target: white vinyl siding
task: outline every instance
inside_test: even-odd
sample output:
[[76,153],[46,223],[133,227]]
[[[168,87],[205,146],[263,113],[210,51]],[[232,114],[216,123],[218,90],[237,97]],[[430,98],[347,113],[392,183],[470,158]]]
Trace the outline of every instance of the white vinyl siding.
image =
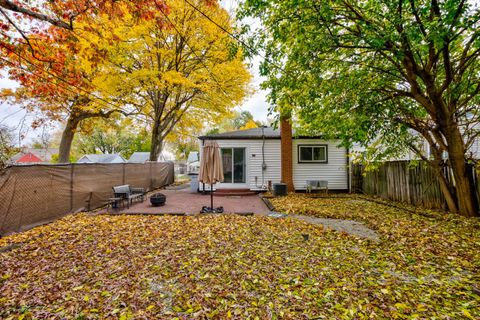
[[[328,180],[330,190],[348,190],[348,185],[346,155],[346,149],[337,147],[340,141],[328,141],[316,139],[293,139],[292,151],[293,173],[294,183],[296,190],[305,190],[306,180]],[[246,184],[239,183],[231,184],[219,183],[215,188],[249,188],[252,190],[261,190],[262,186],[262,139],[216,139],[217,142],[221,148],[245,148],[246,172]],[[264,153],[266,166],[264,173],[263,184],[267,185],[269,181],[276,183],[280,182],[281,178],[281,160],[280,139],[265,139]],[[327,151],[328,163],[298,163],[298,144],[303,145],[327,145]],[[199,141],[200,147],[203,141]]]
[[[244,184],[240,183],[219,183],[216,188],[248,188],[252,190],[262,190],[262,140],[252,139],[224,140],[218,139],[217,142],[220,148],[245,148],[246,174],[246,181]],[[280,139],[266,139],[265,142],[264,152],[266,167],[263,178],[263,184],[267,186],[269,179],[272,183],[276,183],[280,182],[281,169],[280,154]],[[202,145],[202,141],[200,141],[200,146]]]
[[479,138],[476,138],[473,142],[470,149],[469,150],[470,154],[468,155],[471,155],[473,159],[480,159],[480,143]]
[[[347,163],[347,158],[346,149],[343,147],[338,147],[340,140],[328,141],[317,139],[294,139],[292,148],[293,154],[293,175],[294,185],[296,190],[305,190],[306,182],[308,180],[324,180],[328,181],[328,188],[334,190],[348,190]],[[312,163],[299,162],[298,153],[298,145],[306,145],[310,146],[317,145],[327,145],[327,163],[320,163],[316,162]]]

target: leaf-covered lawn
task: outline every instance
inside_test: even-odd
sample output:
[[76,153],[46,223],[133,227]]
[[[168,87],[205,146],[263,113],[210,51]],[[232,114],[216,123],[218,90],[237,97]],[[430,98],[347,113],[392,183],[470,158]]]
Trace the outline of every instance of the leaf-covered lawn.
[[175,217],[129,216],[98,216],[80,215],[70,216],[49,225],[1,239],[0,248],[16,242],[20,245],[0,253],[0,318],[59,318],[186,319],[198,318],[235,319],[305,319],[420,318],[455,319],[480,317],[480,235],[479,222],[430,212],[432,218],[408,214],[404,211],[357,199],[308,199],[301,194],[273,200],[277,207],[293,212],[324,217],[354,218],[365,222],[380,233],[381,241],[375,242],[328,230],[298,220],[231,216]]

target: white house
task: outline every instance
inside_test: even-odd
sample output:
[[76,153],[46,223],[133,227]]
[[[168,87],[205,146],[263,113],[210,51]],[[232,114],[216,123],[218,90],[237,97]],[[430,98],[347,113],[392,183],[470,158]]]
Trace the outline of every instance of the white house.
[[[221,148],[222,159],[224,172],[224,182],[217,184],[216,189],[249,189],[253,191],[264,190],[270,182],[275,183],[281,182],[281,140],[280,131],[269,127],[258,128],[208,135],[199,137],[201,153],[204,140],[216,140]],[[348,163],[348,149],[339,146],[341,140],[323,140],[319,137],[293,137],[292,143],[293,179],[295,190],[306,190],[306,180],[326,180],[330,190],[349,190]]]
[[[429,158],[433,158],[430,146],[425,138],[421,137],[419,133],[413,130],[409,130],[410,134],[417,139],[416,147],[420,150],[425,157]],[[480,138],[476,136],[473,140],[466,153],[466,157],[472,159],[480,160]],[[397,155],[389,158],[384,161],[400,161],[421,160],[420,156],[411,150],[407,150],[404,154]],[[353,149],[357,152],[362,152],[366,149],[359,147]],[[448,154],[445,150],[442,156],[444,160],[448,158]],[[476,133],[480,129],[480,125],[476,125]],[[468,139],[464,137],[465,141]]]
[[124,158],[119,154],[88,154],[83,156],[76,162],[79,163],[122,163],[126,162]]
[[187,167],[187,173],[197,173],[199,172],[199,168],[200,162],[199,163],[200,156],[198,151],[193,151],[189,153],[186,163]]

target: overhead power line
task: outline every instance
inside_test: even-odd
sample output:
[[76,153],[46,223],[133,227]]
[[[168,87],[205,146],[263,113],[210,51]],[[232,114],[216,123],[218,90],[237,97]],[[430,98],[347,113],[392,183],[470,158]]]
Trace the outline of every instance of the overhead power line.
[[24,110],[20,109],[18,110],[17,110],[8,114],[1,119],[0,120],[0,124],[1,124],[7,119],[12,116],[13,116],[18,113]]
[[187,47],[189,47],[192,52],[202,64],[208,72],[214,81],[220,89],[227,97],[229,96],[220,84],[218,80],[216,78],[213,73],[200,56],[196,53],[194,49],[188,42],[184,35],[180,32],[176,26],[169,17],[162,9],[162,8],[157,5],[157,7],[159,7],[160,12],[164,15],[167,20],[172,26],[175,30],[179,36],[185,43]]
[[[14,68],[16,68],[26,72],[36,77],[46,81],[51,84],[68,91],[75,94],[78,94],[78,92],[68,87],[60,85],[59,83],[55,83],[53,82],[48,78],[35,73],[32,71],[21,67],[12,62],[7,59],[0,57],[0,60],[5,62]],[[120,109],[120,107],[112,103],[108,102],[108,104],[112,105],[118,109]],[[79,88],[71,84],[68,84],[78,89],[80,89]],[[95,98],[100,99],[94,95],[93,95]],[[105,103],[102,104],[105,106]]]
[[197,7],[188,0],[183,0],[196,11],[198,12],[204,17],[224,32],[230,37],[238,42],[255,55],[257,55],[264,59],[267,63],[284,72],[286,72],[283,67],[280,66],[275,63],[270,61],[264,56],[258,52],[258,50],[248,44],[239,37],[231,32],[221,25],[214,20],[204,12]]
[[[78,92],[70,88],[63,86],[58,83],[51,82],[51,80],[38,74],[34,73],[31,71],[27,69],[20,67],[14,63],[0,56],[0,61],[4,61],[6,63],[10,65],[14,68],[20,69],[23,71],[27,72],[32,75],[36,77],[46,81],[58,87],[73,93],[77,94]],[[177,132],[177,134],[184,136],[192,137],[196,138],[196,136],[191,135],[184,133]],[[14,114],[11,114],[1,120],[0,123],[4,121],[5,119]],[[19,111],[13,112],[16,113],[22,110],[17,110]],[[116,107],[120,109],[117,105]]]
[[[5,49],[9,52],[15,54],[19,59],[23,60],[38,70],[49,75],[78,90],[97,100],[101,101],[105,104],[112,106],[119,109],[119,106],[109,101],[95,95],[87,90],[69,82],[69,81],[49,71],[42,68],[21,55],[15,51],[5,47],[2,48]],[[35,75],[34,73],[27,69],[19,67],[10,61],[3,59],[2,60],[6,61],[14,67],[19,68],[24,71],[28,72],[33,75]],[[45,80],[54,85],[59,85],[53,82],[46,78],[41,78]],[[73,93],[79,93],[74,91],[68,90]]]

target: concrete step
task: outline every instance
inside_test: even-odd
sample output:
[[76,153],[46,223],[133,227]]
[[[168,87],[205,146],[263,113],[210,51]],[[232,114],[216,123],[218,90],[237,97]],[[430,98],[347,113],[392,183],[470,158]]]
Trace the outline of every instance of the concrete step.
[[248,189],[218,189],[214,192],[214,196],[247,196],[256,195],[257,193]]

